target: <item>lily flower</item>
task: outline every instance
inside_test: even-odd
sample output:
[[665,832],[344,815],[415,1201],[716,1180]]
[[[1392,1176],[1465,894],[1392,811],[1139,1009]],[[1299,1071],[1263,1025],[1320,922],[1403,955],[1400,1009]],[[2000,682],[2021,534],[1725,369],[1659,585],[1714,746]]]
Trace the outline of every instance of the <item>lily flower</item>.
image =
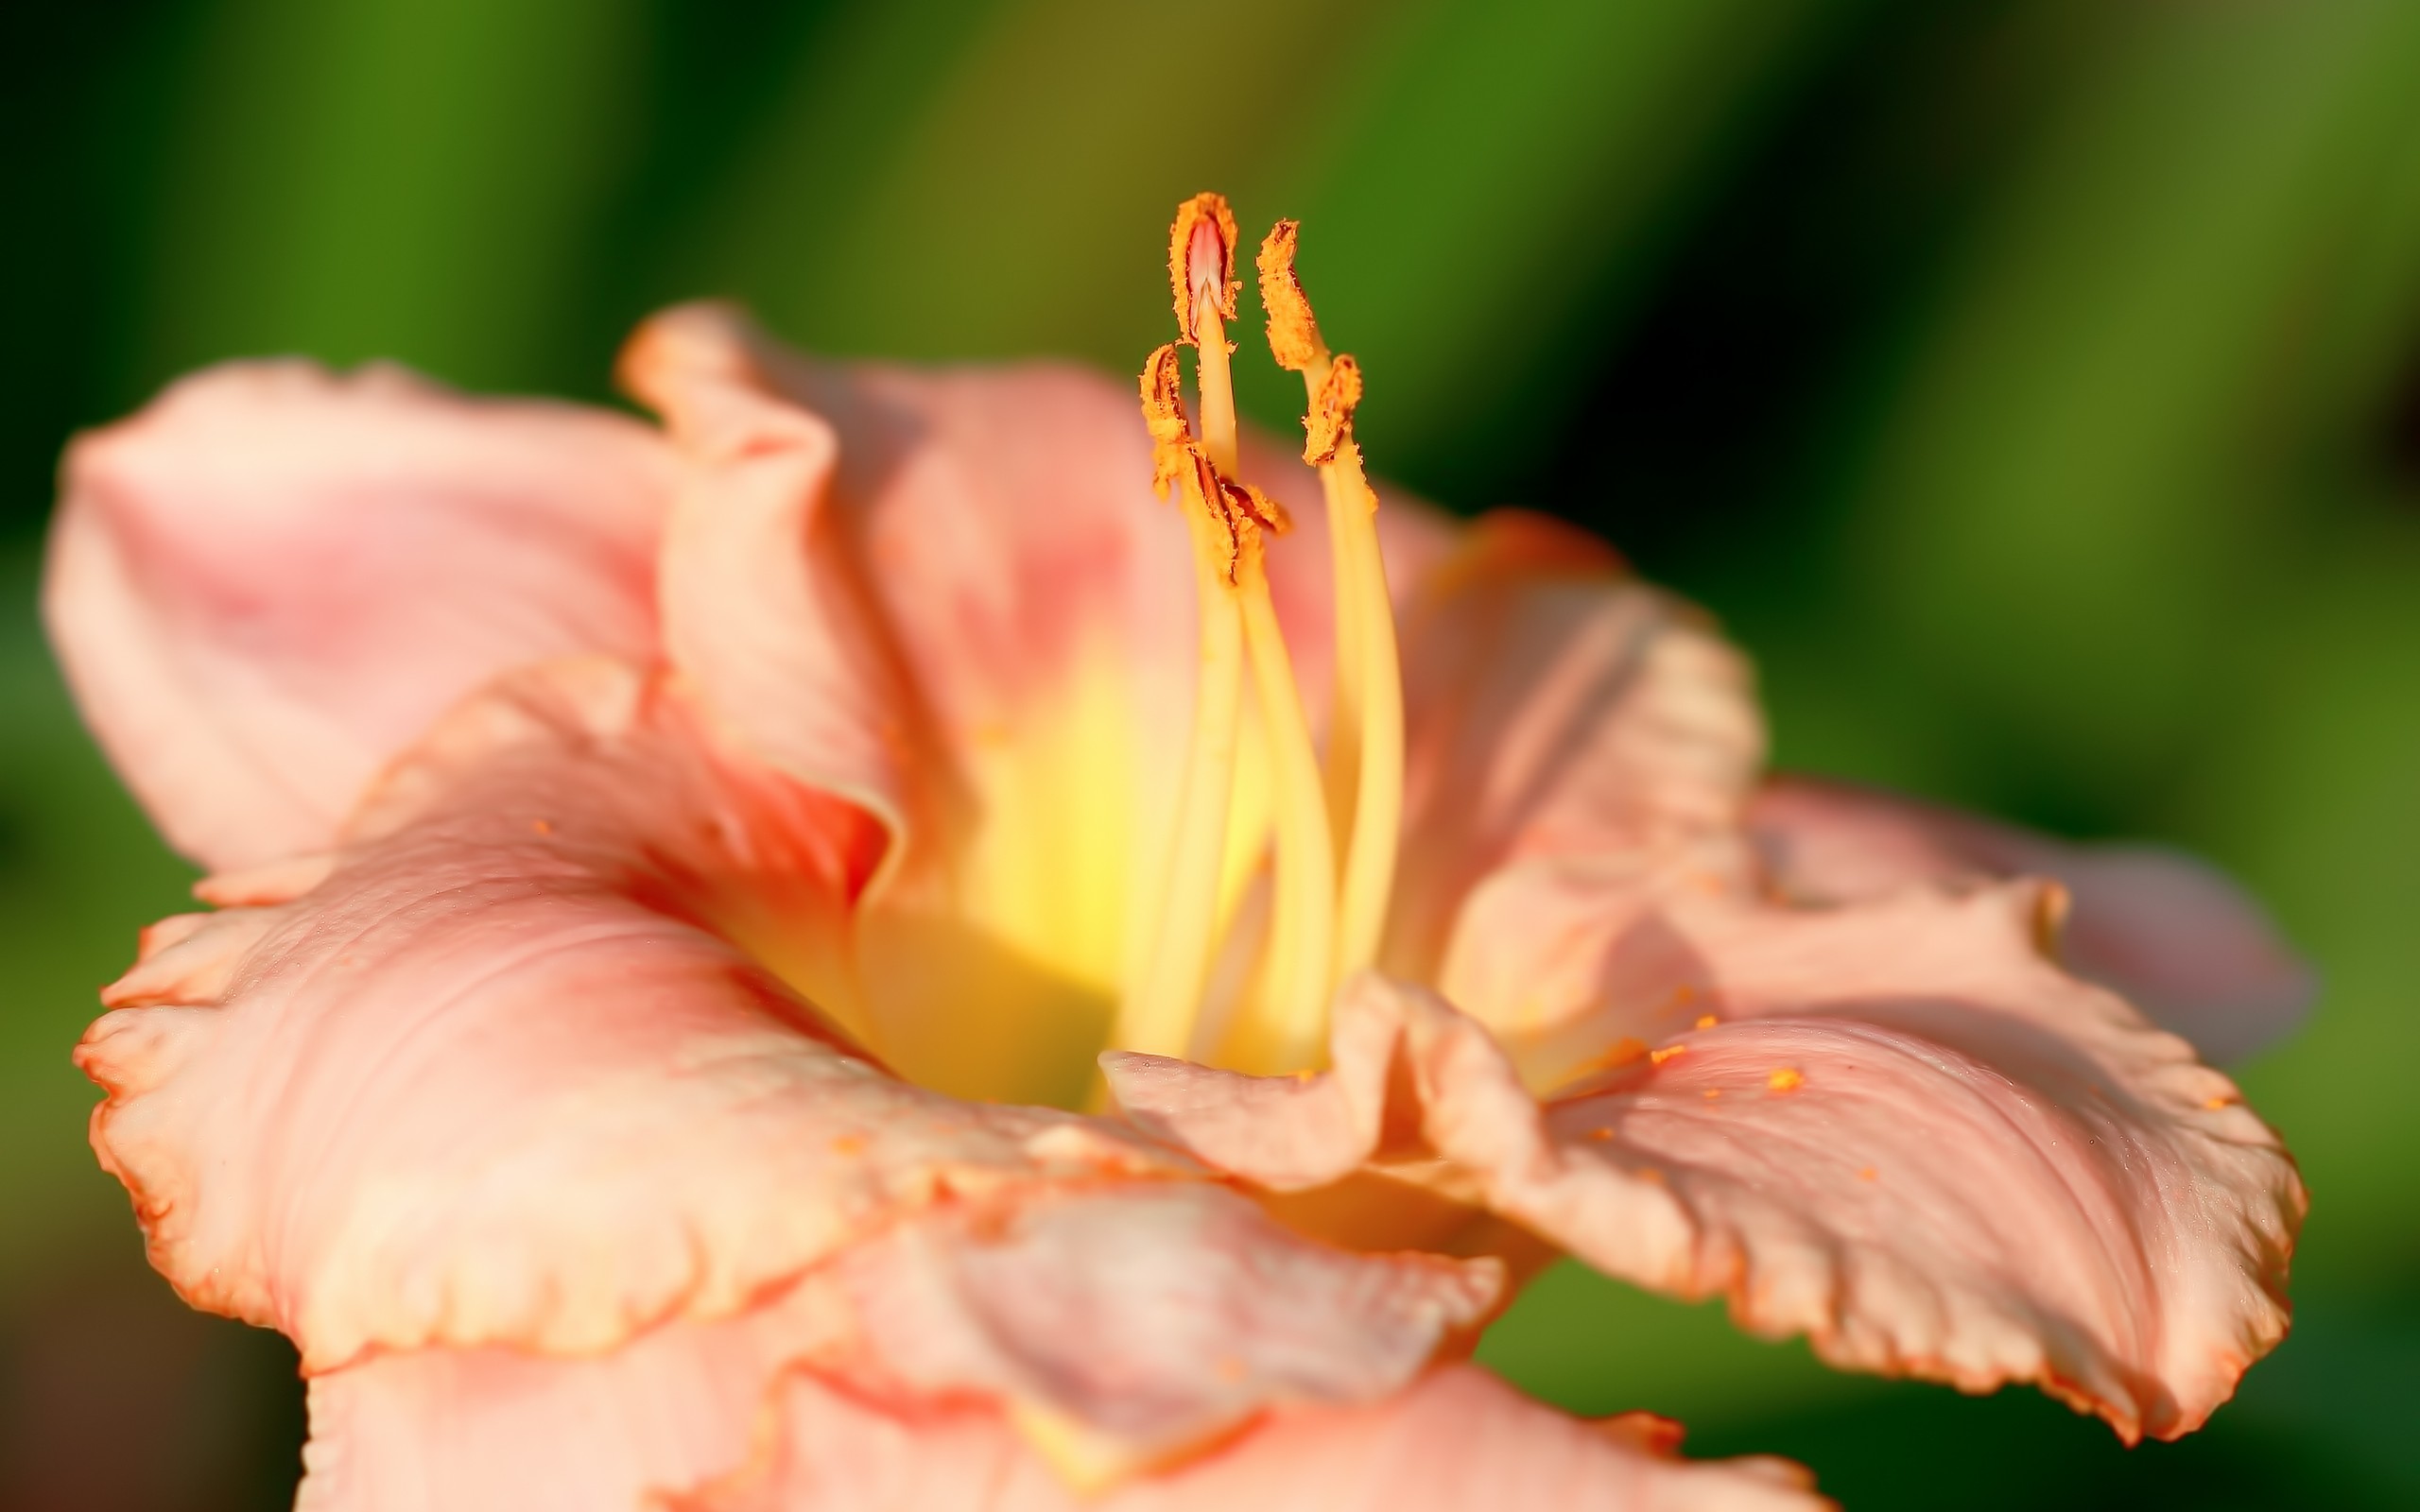
[[1813,1507],[1820,1500],[1778,1461],[1685,1462],[1656,1419],[1582,1424],[1527,1400],[1461,1357],[1520,1281],[1559,1252],[1674,1297],[1725,1296],[1743,1328],[1806,1337],[1833,1364],[1987,1388],[2030,1380],[2133,1437],[2196,1427],[2286,1329],[2285,1272],[2305,1197],[2289,1157],[2191,1039],[2238,1050],[2300,1009],[2308,981],[2249,901],[2181,858],[2090,852],[1844,789],[1767,784],[1748,669],[1709,623],[1572,529],[1519,513],[1460,524],[1369,485],[1352,426],[1363,375],[1320,334],[1281,224],[1259,259],[1272,353],[1306,383],[1304,460],[1244,433],[1227,381],[1240,283],[1225,201],[1198,196],[1170,237],[1177,340],[1149,360],[1140,396],[1060,366],[925,371],[810,361],[711,305],[660,314],[627,347],[620,376],[662,423],[550,403],[463,399],[397,370],[243,363],[201,373],[70,451],[45,589],[50,629],[89,722],[215,906],[153,925],[77,1055],[103,1090],[93,1143],[130,1194],[155,1264],[191,1303],[288,1333],[310,1383],[303,1508],[374,1509]]

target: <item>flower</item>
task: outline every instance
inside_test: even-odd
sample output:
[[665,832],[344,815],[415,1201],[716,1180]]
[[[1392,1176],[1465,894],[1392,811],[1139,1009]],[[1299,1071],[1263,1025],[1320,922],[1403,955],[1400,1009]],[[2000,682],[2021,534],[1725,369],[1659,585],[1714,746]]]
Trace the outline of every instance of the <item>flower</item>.
[[[46,589],[51,629],[88,720],[217,907],[155,924],[78,1054],[105,1092],[93,1142],[133,1197],[155,1263],[191,1302],[288,1332],[311,1381],[305,1507],[1017,1507],[1810,1506],[1813,1496],[1773,1462],[1681,1462],[1657,1423],[1574,1424],[1455,1360],[1520,1280],[1556,1250],[1677,1296],[1726,1295],[1744,1327],[1807,1336],[1833,1363],[1988,1387],[2029,1379],[2134,1436],[2189,1431],[2285,1330],[2284,1276],[2304,1194],[2279,1143],[2187,1040],[2207,1028],[2233,1049],[2298,1010],[2308,983],[2254,907],[2210,873],[2159,853],[2085,851],[1847,789],[1760,782],[1762,736],[1742,662],[1704,621],[1569,529],[1512,513],[1461,525],[1369,490],[1351,426],[1361,373],[1320,337],[1282,225],[1261,252],[1272,351],[1306,380],[1308,472],[1240,432],[1226,387],[1235,235],[1223,200],[1197,198],[1171,236],[1180,338],[1146,367],[1142,423],[1113,387],[1057,367],[929,372],[809,362],[714,306],[659,315],[627,349],[622,377],[663,428],[598,410],[458,398],[396,371],[251,363],[207,371],[71,451]],[[2072,887],[2076,966],[2142,993],[2168,1028],[2054,960]],[[1285,499],[1319,496],[1328,529],[1280,541]]]

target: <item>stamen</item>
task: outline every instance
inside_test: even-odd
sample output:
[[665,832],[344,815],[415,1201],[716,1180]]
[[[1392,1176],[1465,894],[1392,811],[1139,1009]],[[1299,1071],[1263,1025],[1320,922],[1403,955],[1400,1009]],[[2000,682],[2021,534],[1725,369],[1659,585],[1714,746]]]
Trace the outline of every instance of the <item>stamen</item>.
[[1203,192],[1180,204],[1171,228],[1169,264],[1173,301],[1182,341],[1190,345],[1200,339],[1195,321],[1199,295],[1209,294],[1219,317],[1230,320],[1236,316],[1236,295],[1241,285],[1232,279],[1232,256],[1236,235],[1236,222],[1225,198],[1217,193]]
[[1336,859],[1329,813],[1314,746],[1262,562],[1257,534],[1243,553],[1240,592],[1245,635],[1271,756],[1276,860],[1271,937],[1256,1012],[1237,1030],[1230,1058],[1242,1070],[1268,1073],[1302,1070],[1322,1060],[1328,1002],[1334,982]]
[[1138,922],[1151,933],[1141,979],[1120,1004],[1115,1042],[1126,1048],[1170,1057],[1187,1056],[1216,930],[1219,886],[1237,752],[1243,657],[1242,619],[1231,573],[1239,551],[1234,521],[1213,477],[1205,494],[1206,459],[1194,451],[1195,466],[1183,471],[1184,501],[1193,541],[1200,624],[1199,679],[1174,833],[1155,902]]
[[1374,522],[1375,502],[1352,435],[1352,416],[1361,397],[1360,374],[1351,356],[1330,356],[1293,266],[1299,230],[1294,222],[1280,222],[1263,242],[1257,263],[1273,355],[1281,365],[1304,372],[1307,399],[1305,460],[1321,468],[1333,547],[1337,661],[1336,722],[1330,744],[1326,789],[1340,817],[1349,793],[1352,810],[1339,900],[1337,972],[1341,976],[1374,964],[1392,890],[1401,819],[1404,755],[1399,654]]
[[1236,227],[1224,197],[1204,192],[1181,204],[1170,232],[1170,273],[1180,329],[1184,339],[1196,347],[1199,363],[1198,381],[1203,448],[1221,473],[1232,477],[1238,470],[1238,433],[1229,365],[1233,346],[1224,337],[1224,322],[1234,319],[1238,284],[1232,276]]
[[1140,380],[1141,404],[1153,450],[1153,490],[1162,500],[1167,499],[1170,486],[1191,469],[1192,438],[1182,404],[1177,343],[1168,343],[1155,350],[1148,360]]
[[1244,557],[1276,515],[1265,501],[1226,482],[1236,449],[1236,425],[1221,318],[1234,314],[1233,218],[1222,198],[1204,193],[1180,205],[1170,234],[1170,278],[1182,339],[1197,346],[1203,443],[1197,446],[1186,425],[1179,389],[1175,343],[1153,352],[1140,381],[1142,407],[1154,448],[1154,484],[1165,498],[1169,483],[1179,483],[1194,549],[1200,629],[1199,680],[1174,831],[1163,873],[1151,882],[1137,921],[1146,932],[1138,977],[1121,1003],[1115,1040],[1125,1047],[1166,1056],[1187,1055],[1215,939],[1220,879],[1236,767],[1245,627],[1239,585]]
[[1268,338],[1274,358],[1282,368],[1300,372],[1327,360],[1329,354],[1293,266],[1300,226],[1292,220],[1280,220],[1264,240],[1256,259],[1262,301],[1268,316]]
[[1338,912],[1340,977],[1374,965],[1380,944],[1397,861],[1404,792],[1405,732],[1400,663],[1393,614],[1375,527],[1376,496],[1366,480],[1358,446],[1348,438],[1340,444],[1336,460],[1322,470],[1338,478],[1329,494],[1331,507],[1349,518],[1343,528],[1351,576],[1350,595],[1339,611],[1353,615],[1359,665],[1360,744],[1355,808]]

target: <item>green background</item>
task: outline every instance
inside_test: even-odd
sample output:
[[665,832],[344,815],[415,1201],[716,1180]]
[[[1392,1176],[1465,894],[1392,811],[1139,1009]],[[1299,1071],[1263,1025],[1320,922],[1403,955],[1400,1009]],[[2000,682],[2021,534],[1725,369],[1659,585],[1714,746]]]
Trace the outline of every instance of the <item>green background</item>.
[[[65,1056],[144,921],[179,907],[188,873],[157,846],[72,719],[34,626],[30,592],[59,445],[194,366],[234,354],[394,355],[464,386],[600,397],[618,335],[651,305],[703,291],[746,299],[783,335],[828,351],[933,358],[1063,352],[1126,373],[1165,333],[1162,228],[1182,195],[1220,186],[1249,228],[1296,215],[1323,323],[1371,374],[1363,436],[1377,467],[1460,509],[1523,501],[1584,520],[1718,611],[1761,662],[1783,764],[1885,782],[2079,834],[2149,833],[2202,849],[2252,883],[2325,971],[2326,993],[2308,1030],[2243,1069],[2247,1090],[2301,1157],[2316,1198],[2297,1277],[2297,1332],[2200,1436],[2134,1451],[2027,1390],[1984,1399],[1827,1373],[1800,1348],[1746,1341],[1720,1317],[1558,1270],[1490,1337],[1485,1356],[1533,1391],[1588,1412],[1645,1406],[1687,1419],[1693,1452],[1789,1452],[1853,1508],[2420,1505],[2420,8],[2403,0],[123,0],[112,6],[9,7],[0,21],[0,287],[9,292],[0,449],[0,1506],[270,1508],[289,1495],[302,1421],[290,1354],[275,1337],[185,1313],[143,1266],[124,1199],[82,1144],[89,1089]],[[1247,408],[1289,424],[1288,388],[1270,373],[1246,387]]]

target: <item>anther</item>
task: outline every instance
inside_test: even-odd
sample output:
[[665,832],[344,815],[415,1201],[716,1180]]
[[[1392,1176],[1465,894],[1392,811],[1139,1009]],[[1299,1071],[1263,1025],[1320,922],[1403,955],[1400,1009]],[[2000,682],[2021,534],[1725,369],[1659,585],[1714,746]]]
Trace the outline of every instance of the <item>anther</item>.
[[1170,233],[1169,268],[1174,307],[1183,339],[1189,344],[1200,341],[1199,314],[1205,301],[1220,321],[1235,318],[1236,298],[1239,285],[1232,277],[1236,225],[1230,207],[1222,196],[1205,191],[1180,204]]
[[1302,372],[1327,359],[1328,352],[1294,267],[1299,229],[1297,221],[1280,220],[1262,242],[1256,264],[1263,304],[1268,316],[1268,337],[1273,357],[1282,368]]
[[1182,403],[1177,343],[1167,343],[1153,351],[1140,376],[1140,401],[1153,450],[1153,488],[1159,498],[1167,499],[1169,489],[1192,464],[1193,440]]
[[1357,363],[1350,354],[1337,355],[1328,365],[1326,375],[1311,394],[1305,422],[1306,435],[1303,459],[1315,467],[1336,462],[1340,446],[1349,443],[1352,419],[1362,396],[1362,381]]
[[1295,269],[1298,227],[1281,221],[1261,243],[1257,265],[1272,354],[1281,365],[1303,372],[1306,389],[1305,459],[1320,469],[1326,501],[1333,562],[1336,662],[1335,708],[1323,782],[1339,832],[1346,836],[1339,885],[1337,970],[1340,977],[1374,964],[1389,903],[1399,841],[1403,791],[1403,719],[1398,646],[1374,522],[1375,497],[1366,479],[1351,424],[1363,389],[1358,367],[1349,355],[1330,355]]

